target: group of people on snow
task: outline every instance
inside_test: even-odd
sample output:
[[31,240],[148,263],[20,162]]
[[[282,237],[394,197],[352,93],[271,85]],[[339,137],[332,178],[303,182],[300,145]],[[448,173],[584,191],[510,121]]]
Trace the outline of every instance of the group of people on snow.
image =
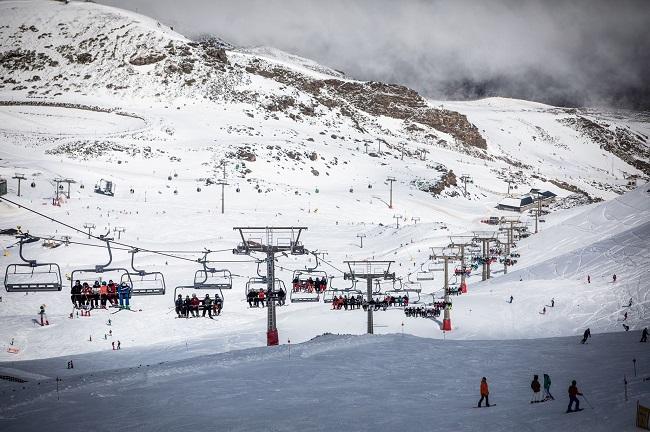
[[[246,296],[249,307],[265,307],[268,300],[269,300],[267,290],[262,289],[256,290],[252,289],[248,291]],[[281,286],[280,289],[272,294],[272,298],[278,306],[284,306],[286,303],[286,292]]]
[[175,301],[175,309],[178,318],[199,317],[200,311],[202,311],[202,317],[205,317],[207,312],[209,318],[213,320],[213,312],[217,317],[221,313],[223,306],[223,300],[216,292],[213,299],[207,293],[204,298],[200,299],[193,293],[191,298],[187,294],[184,300],[181,294],[178,294],[177,298]]
[[71,301],[74,307],[79,309],[86,308],[106,308],[108,302],[112,306],[118,306],[130,309],[129,301],[131,294],[131,286],[126,282],[117,284],[110,280],[108,282],[95,280],[92,286],[87,282],[82,283],[77,279],[71,289]]
[[311,276],[303,281],[299,277],[295,277],[292,282],[292,286],[293,292],[322,293],[327,289],[327,281],[326,277],[319,278],[318,277],[314,280]]
[[[544,402],[556,399],[550,394],[551,379],[549,375],[545,373],[543,376],[543,383],[540,383],[538,375],[534,375],[533,379],[530,385],[533,394],[530,402],[531,404]],[[574,379],[568,389],[569,403],[566,413],[581,411],[580,406],[580,402],[577,396],[584,396],[577,388],[577,383]],[[482,405],[483,401],[485,401],[486,407],[490,407],[489,398],[489,388],[486,377],[482,377],[480,384],[480,399],[478,403],[479,409]]]

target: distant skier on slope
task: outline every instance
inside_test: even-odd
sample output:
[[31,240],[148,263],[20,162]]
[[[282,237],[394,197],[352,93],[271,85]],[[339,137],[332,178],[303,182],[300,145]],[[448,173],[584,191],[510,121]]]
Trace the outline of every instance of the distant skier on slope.
[[591,280],[590,275],[589,276],[588,274],[587,279],[588,284],[590,284]]
[[481,381],[480,388],[480,393],[481,397],[478,403],[478,407],[480,408],[483,401],[484,399],[486,403],[486,407],[490,407],[489,401],[488,396],[489,398],[489,390],[487,382],[486,377],[483,377]]
[[513,301],[513,297],[511,294],[509,301],[509,302],[511,305]]
[[632,307],[633,301],[631,297],[628,304],[628,307]]
[[542,314],[546,314],[546,307],[543,307],[543,309],[541,313]]
[[38,313],[40,317],[40,326],[49,325],[49,320],[48,322],[47,316],[45,310],[45,304],[41,305]]
[[628,317],[628,312],[626,312],[625,311],[623,320],[626,321]]
[[554,302],[555,304],[554,299],[555,298],[552,298],[551,301],[551,307],[554,307]]
[[582,339],[581,343],[584,344],[588,341],[586,340],[591,337],[591,333],[589,328],[587,328],[584,333],[583,335],[583,339]]
[[[576,412],[581,410],[579,407],[579,400],[577,397],[578,395],[582,396],[582,393],[578,390],[576,381],[573,380],[571,385],[568,389],[569,399],[570,399],[568,407],[566,412],[569,413],[573,411]],[[575,410],[570,409],[575,401]]]
[[648,327],[644,328],[642,332],[642,336],[640,342],[644,342],[643,343],[647,342],[648,336]]
[[541,402],[541,386],[538,379],[538,375],[534,375],[533,381],[531,383],[531,388],[533,392],[533,396],[531,402],[529,403],[537,403]]
[[551,380],[549,375],[545,373],[544,375],[543,373],[543,386],[544,390],[545,400],[554,400],[554,398],[551,394],[550,392]]
[[617,278],[616,274],[613,274],[612,280],[614,284],[616,282]]

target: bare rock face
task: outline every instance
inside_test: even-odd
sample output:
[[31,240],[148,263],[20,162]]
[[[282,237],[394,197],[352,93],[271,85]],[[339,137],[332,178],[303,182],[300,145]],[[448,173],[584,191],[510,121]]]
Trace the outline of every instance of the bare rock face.
[[136,66],[141,66],[153,64],[163,60],[167,57],[164,53],[152,52],[149,53],[141,54],[137,54],[130,58],[129,63]]
[[321,80],[302,75],[277,66],[264,67],[257,63],[252,63],[245,68],[247,72],[270,78],[284,84],[293,86],[312,95],[321,104],[331,109],[339,108],[341,113],[351,118],[359,127],[355,113],[350,107],[374,116],[381,115],[420,124],[449,134],[464,144],[481,149],[487,149],[487,144],[476,126],[469,122],[466,116],[454,111],[433,108],[415,91],[404,86],[377,82],[348,82],[336,79]]

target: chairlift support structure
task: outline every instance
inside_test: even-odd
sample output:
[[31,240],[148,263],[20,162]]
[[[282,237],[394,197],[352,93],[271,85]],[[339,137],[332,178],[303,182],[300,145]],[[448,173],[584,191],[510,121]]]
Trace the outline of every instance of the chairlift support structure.
[[[348,265],[349,271],[344,273],[344,279],[348,280],[365,279],[367,283],[367,301],[370,302],[373,297],[373,280],[377,279],[390,280],[395,280],[395,273],[390,273],[390,266],[395,261],[373,261],[368,260],[364,261],[343,261]],[[367,307],[367,334],[374,334],[373,308]]]
[[40,263],[35,260],[26,259],[23,254],[23,244],[40,240],[28,234],[21,234],[17,237],[19,240],[19,256],[23,263],[7,265],[5,273],[4,285],[7,292],[37,292],[62,291],[62,281],[60,268],[58,264],[54,263]]

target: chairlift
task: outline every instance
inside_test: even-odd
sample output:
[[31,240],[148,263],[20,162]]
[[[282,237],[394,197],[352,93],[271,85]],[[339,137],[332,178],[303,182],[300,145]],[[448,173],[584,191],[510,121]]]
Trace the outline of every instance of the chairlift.
[[352,279],[352,283],[350,287],[335,287],[333,284],[334,277],[331,275],[329,285],[327,289],[323,292],[323,299],[324,303],[332,303],[334,299],[340,296],[347,297],[349,298],[353,296],[364,295],[363,291],[357,288],[357,281]]
[[[166,287],[163,273],[159,272],[149,272],[142,270],[136,269],[134,265],[134,260],[135,254],[140,251],[138,249],[134,249],[129,252],[131,255],[131,266],[133,272],[126,273],[133,283],[131,286],[131,295],[137,296],[140,295],[165,295]],[[124,274],[119,282],[129,282]]]
[[223,305],[225,301],[222,289],[232,290],[232,275],[230,271],[226,269],[218,269],[207,266],[207,254],[210,252],[206,252],[203,258],[199,261],[202,265],[204,269],[196,270],[194,277],[193,284],[189,285],[177,286],[174,291],[174,303],[178,295],[178,291],[192,291],[192,295],[199,291],[199,299],[202,300],[207,291],[216,291],[213,298],[216,299],[218,295]]
[[421,264],[420,269],[420,271],[416,272],[416,280],[419,281],[431,281],[435,280],[433,270],[434,272],[434,270],[431,265],[425,270],[423,266],[423,264]]
[[60,267],[55,263],[39,263],[35,260],[26,259],[23,255],[23,244],[38,241],[38,238],[30,236],[29,234],[21,234],[16,238],[19,238],[19,256],[24,263],[7,265],[5,274],[4,285],[7,292],[29,292],[62,291],[62,281]]
[[396,298],[408,296],[409,300],[409,304],[415,304],[420,302],[421,298],[420,294],[422,290],[421,284],[418,282],[413,282],[409,281],[404,283],[400,280],[397,280],[398,284],[391,289],[387,290],[385,293],[386,296],[391,296]]
[[[245,289],[245,297],[248,301],[248,294],[253,291],[255,292],[264,291],[267,297],[269,296],[268,289],[267,278],[262,276],[248,278],[250,279],[246,282]],[[273,300],[277,302],[279,297],[280,290],[283,290],[285,294],[287,293],[286,286],[282,280],[275,278],[274,282],[273,291],[269,294]]]
[[[93,286],[95,282],[110,281],[110,280],[123,282],[127,283],[131,290],[133,289],[133,283],[128,270],[126,268],[118,267],[111,267],[112,259],[113,257],[110,243],[112,239],[105,236],[100,236],[100,239],[106,243],[106,247],[108,251],[109,259],[107,263],[102,265],[96,265],[94,268],[78,269],[73,270],[70,277],[71,287],[79,280],[82,285],[87,282],[89,286]],[[129,298],[132,293],[130,292]]]
[[94,192],[100,194],[113,197],[114,196],[115,188],[115,184],[111,181],[103,179],[100,179],[99,183],[95,185],[95,187]]
[[[292,278],[292,288],[290,294],[290,299],[292,303],[297,302],[318,302],[320,299],[320,294],[327,289],[328,275],[325,271],[316,269],[319,267],[318,257],[315,253],[316,263],[314,267],[301,270],[294,270]],[[316,283],[320,280],[320,284]]]

